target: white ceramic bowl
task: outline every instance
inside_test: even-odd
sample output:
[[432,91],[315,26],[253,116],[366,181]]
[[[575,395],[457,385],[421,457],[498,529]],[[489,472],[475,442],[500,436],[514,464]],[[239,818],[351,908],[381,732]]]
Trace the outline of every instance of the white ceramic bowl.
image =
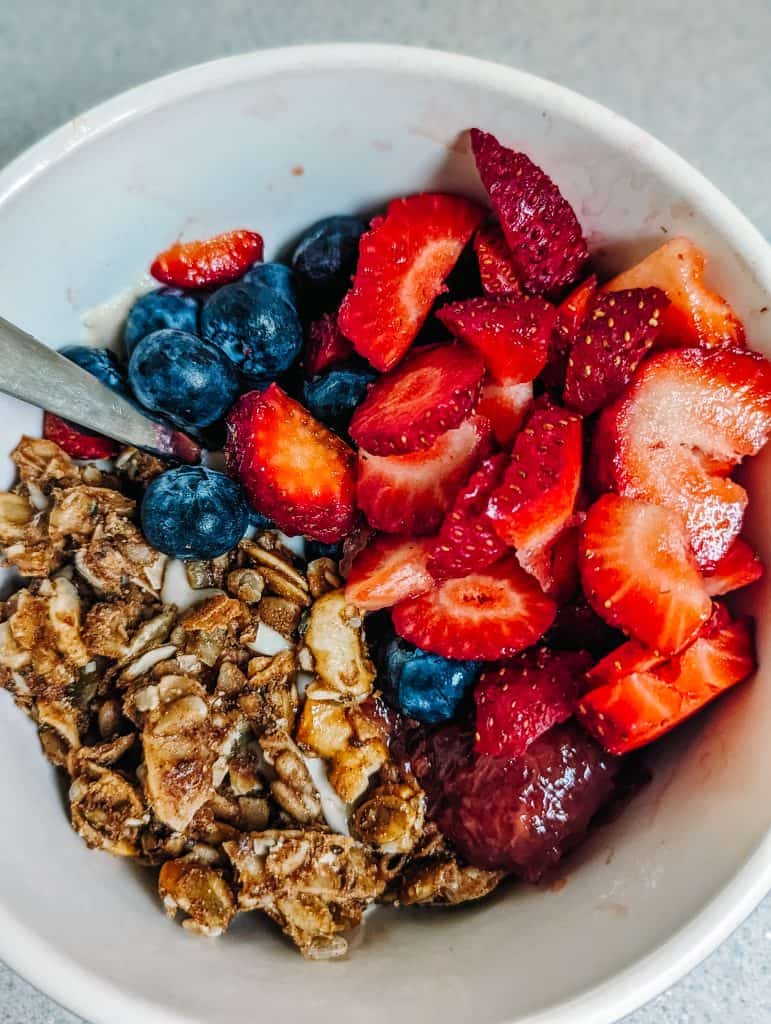
[[[0,955],[41,989],[97,1024],[225,1024],[266,1015],[285,1024],[440,1021],[444,1024],[605,1024],[640,1005],[696,964],[750,911],[771,884],[771,743],[771,633],[767,591],[757,587],[751,599],[759,619],[760,675],[656,751],[654,782],[612,826],[601,829],[565,867],[566,885],[558,891],[513,886],[487,902],[455,911],[376,911],[347,962],[306,964],[260,917],[246,914],[225,939],[202,941],[166,920],[144,872],[86,848],[70,830],[54,773],[42,759],[33,730],[5,696],[0,702],[0,809]],[[135,89],[67,124],[0,173],[0,312],[55,346],[79,337],[80,312],[127,286],[168,241],[248,225],[265,233],[269,256],[312,219],[335,212],[370,207],[391,196],[432,187],[482,195],[467,149],[455,143],[461,130],[478,124],[525,150],[554,176],[578,212],[594,250],[608,268],[621,268],[671,234],[687,233],[712,254],[711,278],[743,315],[752,345],[771,354],[770,319],[761,312],[771,290],[771,251],[758,233],[714,187],[654,139],[610,112],[560,87],[507,68],[449,54],[401,48],[357,45],[308,47],[251,54],[193,68]],[[771,566],[771,531],[761,529],[771,497],[771,457],[750,468],[750,535]],[[39,431],[39,413],[4,398],[0,404],[0,451],[8,452],[22,430]]]

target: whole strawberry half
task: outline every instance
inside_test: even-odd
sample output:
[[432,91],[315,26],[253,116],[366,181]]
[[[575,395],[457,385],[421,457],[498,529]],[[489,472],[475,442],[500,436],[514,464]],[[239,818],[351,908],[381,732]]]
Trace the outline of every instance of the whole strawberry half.
[[227,437],[225,453],[229,470],[239,479],[255,509],[270,519],[284,532],[334,544],[354,527],[355,454],[340,438],[314,419],[303,406],[291,399],[274,382],[263,392],[253,391],[243,395],[232,409],[227,421]]
[[474,350],[460,344],[441,344],[415,350],[394,370],[384,375],[374,383],[367,396],[354,414],[349,429],[350,436],[359,446],[376,455],[410,452],[430,447],[442,433],[459,426],[475,406],[484,372],[484,361]]
[[501,384],[514,384],[532,381],[545,365],[556,316],[556,309],[543,299],[532,297],[490,297],[472,299],[443,306],[435,315],[453,335],[479,351],[484,359],[490,374]]
[[506,239],[500,227],[496,224],[487,224],[481,226],[476,232],[473,245],[477,258],[481,283],[485,293],[489,295],[519,295],[522,290]]
[[576,335],[569,350],[563,398],[566,405],[585,416],[591,415],[618,397],[630,381],[641,361],[655,344],[669,300],[658,288],[637,289],[598,293],[589,306],[585,320]]
[[506,665],[483,674],[474,691],[476,710],[476,737],[474,749],[477,754],[509,758],[521,756],[532,742],[555,725],[565,721],[572,716],[577,700],[586,690],[586,671],[591,663],[590,655],[582,652],[556,652],[542,646],[530,651],[524,652]]
[[353,560],[347,576],[345,593],[347,602],[361,609],[372,611],[392,606],[402,600],[418,595],[434,587],[434,580],[428,569],[428,561],[433,549],[433,540],[394,536],[378,536],[369,543]]
[[599,490],[612,490],[669,508],[683,516],[694,553],[702,569],[709,569],[721,560],[740,531],[748,494],[727,475],[745,456],[756,454],[765,444],[771,431],[771,364],[754,352],[721,348],[710,351],[692,348],[665,351],[650,358],[641,366],[624,394],[601,413],[593,441],[593,474]]
[[421,648],[453,659],[494,660],[510,657],[536,642],[552,623],[556,612],[555,602],[543,593],[537,582],[522,569],[512,556],[483,570],[443,582],[434,590],[396,605],[392,612],[394,628],[400,636]]
[[119,447],[113,440],[102,435],[85,430],[76,425],[49,412],[45,412],[43,422],[43,437],[56,443],[70,456],[77,459],[110,459],[117,454]]
[[518,278],[528,293],[556,297],[578,278],[588,258],[588,250],[575,212],[550,177],[524,154],[505,147],[491,134],[475,129],[471,129],[471,144],[479,174],[507,240]]
[[151,275],[165,284],[184,289],[204,288],[229,282],[241,277],[252,264],[263,258],[263,239],[258,233],[246,230],[235,230],[203,240],[176,243],[156,257],[150,268]]
[[355,349],[380,371],[392,369],[405,355],[429,313],[435,300],[443,292],[445,280],[485,213],[480,206],[463,198],[444,194],[424,193],[391,201],[385,216],[374,219],[369,231],[361,237],[358,263],[353,285],[343,302],[337,319],[343,334],[352,341]]
[[516,435],[530,411],[533,399],[533,383],[501,384],[487,374],[483,382],[476,408],[476,412],[490,421],[496,442],[503,448],[510,448]]
[[482,458],[490,451],[491,425],[482,417],[472,416],[457,427],[439,436],[429,448],[401,455],[379,456],[360,449],[358,458],[357,503],[370,525],[383,532],[425,536],[436,531],[450,508],[456,496]]
[[507,548],[492,528],[485,515],[489,496],[501,480],[507,458],[502,452],[485,460],[456,497],[452,508],[444,520],[433,545],[428,567],[432,576],[438,580],[461,576],[486,568],[504,555]]
[[726,553],[714,567],[703,575],[706,591],[713,597],[725,594],[749,585],[762,577],[764,568],[760,558],[745,540],[739,537],[732,544]]
[[346,361],[353,355],[353,347],[350,341],[344,337],[338,325],[336,316],[326,313],[310,324],[303,359],[306,376],[312,377]]

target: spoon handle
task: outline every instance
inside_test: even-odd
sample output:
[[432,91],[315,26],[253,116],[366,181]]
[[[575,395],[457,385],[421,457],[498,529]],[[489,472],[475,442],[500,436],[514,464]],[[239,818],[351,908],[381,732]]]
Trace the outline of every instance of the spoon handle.
[[124,443],[188,463],[197,463],[201,456],[201,447],[186,435],[167,424],[158,423],[148,418],[126,398],[108,388],[86,371],[0,316],[0,391]]

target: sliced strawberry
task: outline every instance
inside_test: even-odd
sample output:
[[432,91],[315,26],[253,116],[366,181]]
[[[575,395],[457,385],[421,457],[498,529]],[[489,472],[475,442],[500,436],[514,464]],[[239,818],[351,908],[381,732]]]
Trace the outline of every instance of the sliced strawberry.
[[354,354],[353,345],[340,331],[336,316],[326,312],[319,319],[312,322],[309,327],[304,357],[304,367],[307,376],[312,377],[346,361]]
[[519,295],[522,290],[507,242],[500,227],[496,224],[481,225],[474,236],[474,249],[477,257],[481,282],[484,292],[489,295]]
[[258,233],[246,230],[235,230],[203,240],[176,243],[156,257],[151,266],[150,273],[158,280],[168,285],[185,289],[203,288],[222,284],[239,278],[254,263],[263,258],[263,239]]
[[56,443],[70,456],[77,459],[110,459],[117,454],[119,447],[113,440],[99,434],[88,431],[49,412],[45,412],[43,422],[43,437]]
[[418,595],[434,587],[434,580],[426,567],[433,548],[433,541],[394,536],[378,536],[354,559],[347,578],[345,594],[347,602],[361,609],[372,611],[391,606],[402,600]]
[[342,440],[313,418],[304,407],[289,397],[273,382],[264,392],[253,391],[241,396],[228,417],[225,453],[230,471],[238,477],[255,509],[267,517],[287,534],[301,534],[313,540],[334,544],[354,527],[355,454]]
[[430,447],[441,434],[460,425],[475,405],[484,372],[484,362],[474,350],[458,344],[441,344],[416,349],[394,370],[380,378],[371,388],[367,396],[354,413],[349,430],[350,435],[357,444],[376,455],[410,452]]
[[554,331],[551,336],[546,366],[541,376],[545,387],[561,394],[564,386],[569,351],[576,338],[587,315],[589,307],[597,290],[597,276],[592,274],[582,282],[558,305]]
[[580,479],[582,455],[582,433],[580,417],[552,405],[537,407],[516,439],[510,461],[500,485],[493,493],[488,504],[487,515],[500,538],[515,549],[521,564],[530,571],[535,570],[544,552],[568,525],[574,510]]
[[437,311],[436,316],[454,335],[475,348],[481,353],[492,376],[501,383],[512,384],[532,381],[545,365],[551,336],[556,316],[556,308],[540,298],[526,297],[475,298],[460,302],[447,304]]
[[744,344],[745,334],[743,325],[730,306],[722,297],[705,286],[703,282],[706,255],[686,237],[676,237],[662,245],[639,263],[614,278],[604,286],[604,290],[613,291],[630,288],[658,287],[667,295],[671,304],[663,317],[660,342],[687,346],[696,345],[707,348],[729,345],[735,346]]
[[538,580],[545,592],[561,604],[573,596],[579,585],[579,564],[578,560],[579,526],[572,526],[565,529],[552,546],[535,555],[532,566],[524,565]]
[[715,629],[707,629],[679,656],[644,671],[636,671],[589,691],[579,702],[578,713],[582,722],[610,752],[622,754],[642,746],[658,738],[695,713],[730,687],[747,678],[756,667],[751,627],[748,620],[727,621],[724,617],[716,619]]
[[739,537],[733,543],[715,567],[704,574],[705,587],[710,596],[719,596],[749,585],[763,576],[764,568],[759,557],[745,540]]
[[610,652],[588,671],[587,678],[593,687],[609,683],[614,683],[628,675],[648,672],[660,665],[666,660],[665,656],[635,640],[628,640]]
[[357,493],[358,505],[372,527],[383,532],[425,536],[436,531],[450,508],[458,492],[468,479],[474,468],[489,451],[491,430],[488,420],[474,415],[456,428],[440,436],[429,449],[402,455],[376,456],[360,448],[359,455]]
[[693,550],[703,570],[715,565],[724,555],[739,532],[747,499],[745,490],[725,475],[745,456],[758,453],[771,433],[771,364],[755,353],[724,348],[711,351],[700,349],[669,350],[652,357],[639,369],[627,391],[601,414],[594,439],[593,460],[594,475],[599,488],[657,503],[680,513],[685,520]]
[[483,382],[479,400],[476,407],[477,413],[487,418],[491,423],[495,439],[503,448],[509,448],[526,417],[532,404],[533,396],[533,383],[500,384],[488,375]]
[[481,179],[500,222],[511,252],[512,262],[525,289],[534,294],[556,296],[577,279],[588,258],[588,250],[575,212],[548,175],[524,154],[502,146],[494,136],[477,129],[471,129],[472,149]]
[[485,213],[478,205],[460,197],[441,194],[425,193],[391,201],[385,216],[374,220],[369,231],[361,237],[358,263],[353,285],[343,301],[338,318],[342,333],[352,341],[356,350],[381,372],[391,369],[402,359],[429,313],[435,300],[443,292],[445,280]]
[[506,665],[483,674],[474,690],[476,709],[476,739],[474,749],[477,754],[508,758],[520,757],[533,741],[555,725],[572,717],[577,700],[586,690],[585,673],[591,662],[590,656],[582,652],[556,652],[541,646],[533,650],[525,652]]
[[618,397],[630,381],[641,361],[653,346],[660,330],[663,315],[670,302],[658,288],[648,288],[599,293],[590,304],[587,315],[570,348],[563,396],[566,405],[586,416],[592,414]]
[[432,591],[399,604],[392,610],[393,622],[397,633],[420,648],[454,659],[497,660],[512,656],[537,641],[554,620],[556,604],[543,593],[535,580],[523,571],[512,556],[485,570],[470,574],[464,578],[447,580]]
[[488,499],[500,481],[507,461],[505,454],[500,453],[485,460],[456,498],[452,509],[443,522],[433,548],[428,570],[438,580],[465,575],[485,568],[501,558],[508,548],[495,533],[485,515]]
[[590,508],[582,528],[579,557],[583,590],[596,612],[612,625],[621,628],[645,645],[666,654],[675,653],[693,638],[710,615],[712,606],[690,550],[686,531],[679,517],[659,506],[607,493]]

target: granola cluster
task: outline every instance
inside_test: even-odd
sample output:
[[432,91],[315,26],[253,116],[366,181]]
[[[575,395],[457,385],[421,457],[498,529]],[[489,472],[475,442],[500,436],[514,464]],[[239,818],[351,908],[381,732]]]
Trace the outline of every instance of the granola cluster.
[[272,531],[261,532],[218,559],[183,566],[190,601],[170,603],[166,557],[148,546],[137,524],[137,498],[163,464],[133,449],[124,450],[109,471],[77,464],[51,441],[23,437],[13,455],[19,478],[12,491],[0,494],[0,540],[5,562],[21,576],[19,588],[0,607],[0,683],[36,724],[45,756],[68,774],[71,823],[88,845],[159,869],[159,894],[169,915],[183,914],[183,926],[204,935],[222,935],[238,912],[260,910],[274,920],[309,959],[339,957],[348,951],[346,936],[370,904],[453,904],[487,895],[502,876],[463,865],[425,815],[425,797],[414,778],[404,774],[389,757],[389,720],[379,698],[359,612],[346,604],[337,565],[325,557],[304,565]]

